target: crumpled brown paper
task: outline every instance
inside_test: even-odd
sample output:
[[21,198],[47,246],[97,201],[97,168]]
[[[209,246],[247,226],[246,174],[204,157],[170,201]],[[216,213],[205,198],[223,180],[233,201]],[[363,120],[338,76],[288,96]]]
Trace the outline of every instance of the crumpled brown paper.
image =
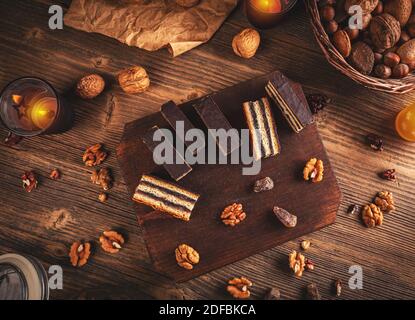
[[177,56],[208,41],[218,29],[232,10],[236,7],[238,0],[201,0],[199,4],[191,8],[184,8],[176,4],[175,0],[73,0],[69,9],[64,18],[65,25],[88,32],[97,32],[116,39],[130,46],[135,46],[150,51],[154,51],[167,46],[173,56]]

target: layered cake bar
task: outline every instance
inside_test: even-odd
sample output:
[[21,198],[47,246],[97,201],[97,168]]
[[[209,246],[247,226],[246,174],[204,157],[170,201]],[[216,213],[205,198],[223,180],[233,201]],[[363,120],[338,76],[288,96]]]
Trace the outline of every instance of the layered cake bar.
[[[163,166],[172,178],[177,181],[181,179],[185,176],[192,171],[191,166],[187,163],[183,157],[174,147],[171,142],[170,142],[159,128],[158,126],[153,126],[155,127],[150,128],[142,138],[143,142],[148,148],[152,153],[154,150],[160,143],[160,141],[154,141],[154,134],[160,130],[160,133],[164,138],[163,144],[169,144],[173,151],[174,159],[171,159],[173,163],[164,163]],[[157,159],[156,155],[153,152],[153,158],[156,162],[160,163],[162,159]]]
[[305,100],[298,95],[290,80],[286,78],[283,74],[277,72],[272,80],[268,82],[266,89],[267,93],[279,108],[293,130],[298,133],[308,125],[312,123],[313,119],[311,112]]
[[176,218],[186,221],[190,220],[191,213],[199,197],[199,195],[189,191],[179,186],[150,175],[143,175],[141,178],[133,196],[133,200],[139,203],[142,203],[162,212],[166,213]]
[[251,101],[243,103],[243,109],[247,124],[249,129],[252,142],[254,158],[257,160],[277,155],[280,151],[280,145],[277,133],[276,125],[273,117],[268,99],[265,97],[257,101]]

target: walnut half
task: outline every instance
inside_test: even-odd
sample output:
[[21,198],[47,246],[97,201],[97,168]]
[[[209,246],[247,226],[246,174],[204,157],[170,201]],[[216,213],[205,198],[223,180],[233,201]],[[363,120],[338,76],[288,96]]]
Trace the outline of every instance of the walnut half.
[[198,264],[200,260],[199,253],[194,249],[190,246],[186,244],[180,244],[175,250],[176,262],[177,260],[178,265],[188,270],[192,270],[194,266],[194,265]]
[[100,236],[99,240],[101,244],[102,249],[106,252],[114,254],[114,253],[118,253],[122,247],[125,241],[122,235],[116,232],[117,231],[113,231],[109,230],[111,231],[104,231],[102,235]]
[[300,253],[294,250],[289,254],[289,266],[294,272],[296,276],[301,277],[305,269],[305,264],[306,266],[305,260],[305,256]]
[[380,210],[388,212],[394,210],[395,210],[395,204],[393,196],[391,192],[385,191],[381,191],[380,193],[379,191],[374,201],[374,205],[375,203],[380,209]]
[[246,218],[246,214],[243,210],[243,208],[242,204],[240,204],[234,203],[234,204],[227,206],[223,211],[221,215],[222,222],[226,225],[233,227],[241,222]]
[[310,180],[310,178],[313,183],[321,182],[323,179],[324,169],[324,165],[322,160],[319,160],[315,158],[311,158],[307,163],[303,170],[303,174],[304,180],[308,181]]
[[249,288],[253,285],[251,281],[247,278],[245,277],[242,277],[238,278],[234,278],[228,281],[227,291],[235,298],[238,299],[246,299],[250,297],[250,293]]
[[69,253],[69,255],[72,266],[77,267],[81,267],[86,264],[91,253],[91,246],[89,242],[87,242],[75,241],[71,246]]
[[362,218],[364,223],[368,228],[370,227],[374,227],[382,224],[383,220],[383,214],[380,208],[376,205],[372,203],[373,204],[367,205],[365,206],[362,211]]

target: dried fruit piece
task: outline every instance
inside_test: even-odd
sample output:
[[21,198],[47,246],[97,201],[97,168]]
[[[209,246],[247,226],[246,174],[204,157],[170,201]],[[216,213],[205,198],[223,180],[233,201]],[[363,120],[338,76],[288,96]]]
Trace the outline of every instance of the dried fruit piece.
[[108,168],[103,168],[98,171],[94,170],[91,176],[91,180],[93,184],[99,185],[103,188],[104,192],[112,188],[113,181],[110,169]]
[[249,288],[253,285],[251,281],[247,278],[245,277],[242,277],[238,278],[234,278],[228,281],[227,291],[235,298],[238,299],[245,299],[250,297],[250,293]]
[[102,249],[106,252],[111,253],[111,254],[118,253],[125,241],[122,235],[118,233],[115,231],[109,230],[111,231],[104,231],[102,235],[100,236],[99,240],[101,244]]
[[96,97],[100,94],[101,94],[105,87],[105,80],[99,75],[95,74],[91,74],[84,77],[79,80],[76,86],[76,92],[81,98],[86,99],[92,99]]
[[350,205],[347,212],[350,214],[356,214],[361,211],[361,206],[357,205]]
[[374,201],[374,205],[375,203],[379,208],[380,210],[388,212],[394,210],[395,210],[395,205],[393,196],[391,192],[385,191],[381,191],[380,193],[379,191]]
[[5,145],[10,147],[15,145],[19,143],[23,138],[23,137],[17,135],[11,132],[10,131],[4,141],[4,143]]
[[256,181],[254,185],[254,192],[258,193],[260,192],[267,191],[273,189],[274,185],[274,184],[273,180],[269,177],[266,177],[262,179]]
[[246,218],[246,214],[243,210],[243,208],[242,204],[237,203],[233,203],[233,204],[226,207],[221,214],[221,218],[223,223],[226,225],[233,227],[241,222]]
[[380,173],[379,176],[383,179],[391,181],[396,181],[396,170],[394,169],[389,169]]
[[321,182],[323,180],[324,170],[324,165],[322,160],[319,160],[315,158],[311,158],[306,164],[306,165],[303,170],[303,174],[304,180],[308,181],[310,180],[310,178],[313,183]]
[[81,267],[86,264],[91,253],[91,246],[89,242],[87,242],[75,241],[71,246],[69,253],[69,255],[72,266],[77,267]]
[[313,114],[317,114],[320,111],[324,109],[327,105],[331,103],[331,99],[324,95],[316,93],[312,94],[309,94],[306,96],[310,109]]
[[334,287],[335,295],[338,297],[340,297],[342,292],[342,284],[340,279],[336,279],[334,282]]
[[278,288],[270,288],[268,292],[266,294],[264,298],[264,300],[280,300],[281,296],[280,291]]
[[38,182],[36,178],[35,173],[32,171],[26,171],[21,177],[24,190],[29,193],[32,191],[37,188]]
[[199,253],[193,248],[190,246],[186,244],[180,244],[175,250],[176,262],[177,260],[178,265],[188,270],[192,270],[194,266],[195,265],[199,263],[200,259]]
[[307,299],[310,300],[321,300],[321,296],[318,289],[317,285],[315,283],[311,283],[307,285]]
[[98,197],[99,201],[103,203],[107,201],[108,197],[109,196],[105,193],[100,193]]
[[139,66],[133,66],[120,72],[118,76],[119,85],[120,85],[124,92],[131,94],[135,94],[145,92],[150,85],[150,79],[146,71],[143,67]]
[[305,256],[300,253],[294,250],[289,254],[289,266],[294,272],[296,276],[301,277],[304,271],[305,267]]
[[84,153],[83,157],[83,161],[86,166],[90,167],[98,165],[102,163],[106,158],[108,154],[107,153],[104,149],[102,144],[99,143],[92,146],[88,147]]
[[310,248],[311,244],[311,242],[307,240],[303,240],[302,242],[301,240],[301,248],[306,251],[307,250]]
[[297,216],[294,216],[296,215],[290,213],[286,210],[277,206],[274,206],[273,211],[275,215],[285,227],[290,228],[292,228],[296,226],[297,222]]
[[246,58],[250,58],[254,56],[260,44],[260,34],[256,30],[251,28],[247,28],[238,33],[233,39],[232,43],[232,47],[235,54],[241,57]]
[[61,175],[60,171],[59,170],[55,168],[55,169],[52,170],[50,174],[50,178],[53,180],[57,180],[60,179]]
[[383,151],[384,147],[384,145],[383,141],[381,137],[375,134],[369,134],[366,136],[366,140],[367,142],[373,150],[378,151]]
[[374,227],[382,224],[383,220],[383,214],[379,207],[378,206],[374,204],[370,204],[365,206],[362,211],[362,217],[363,221],[368,228],[370,227]]

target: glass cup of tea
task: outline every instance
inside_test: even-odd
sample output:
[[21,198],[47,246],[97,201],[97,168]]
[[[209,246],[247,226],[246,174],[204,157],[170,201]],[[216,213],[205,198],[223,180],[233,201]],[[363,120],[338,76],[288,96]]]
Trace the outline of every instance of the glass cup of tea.
[[47,82],[41,79],[33,77],[24,77],[13,81],[4,88],[0,95],[0,120],[9,131],[18,136],[27,137],[35,136],[41,134],[64,132],[71,127],[73,118],[73,113],[71,109],[65,105],[53,87]]

